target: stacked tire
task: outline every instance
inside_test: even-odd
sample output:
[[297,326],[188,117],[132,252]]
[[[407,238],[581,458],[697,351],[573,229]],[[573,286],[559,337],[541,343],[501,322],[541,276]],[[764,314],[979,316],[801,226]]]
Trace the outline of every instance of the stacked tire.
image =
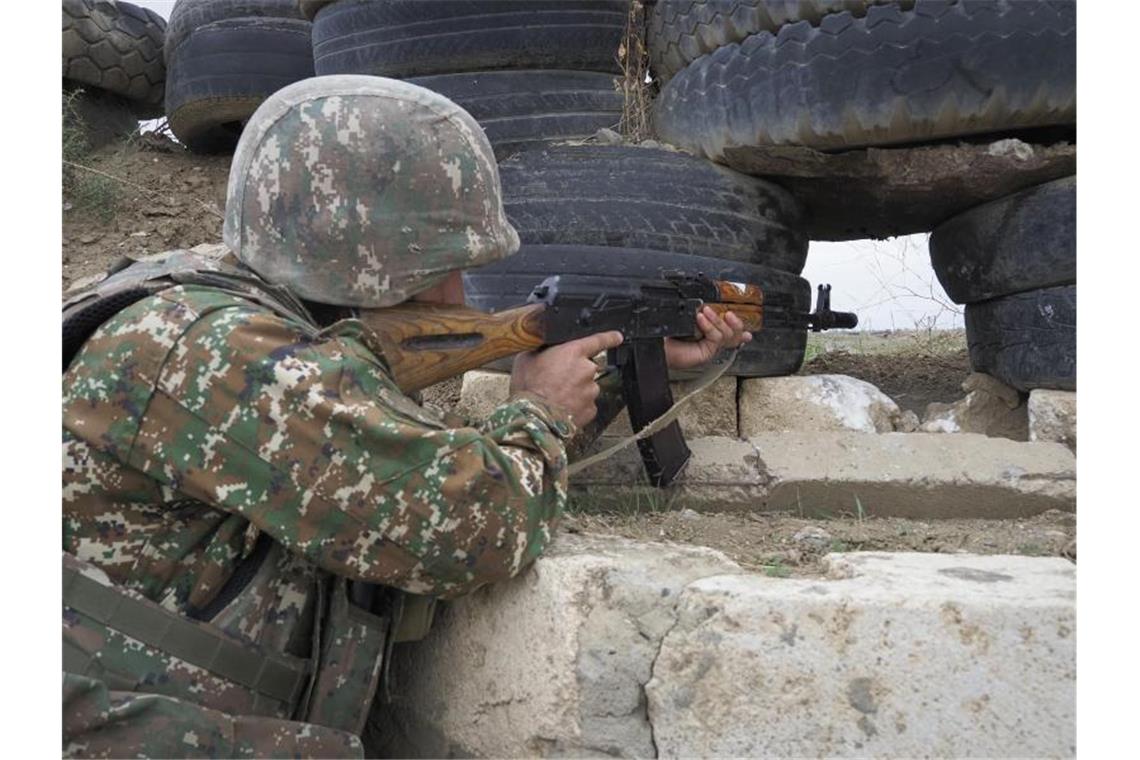
[[154,117],[162,113],[165,72],[162,54],[166,22],[154,12],[129,3],[112,0],[62,0],[62,72],[64,93],[69,102],[69,111],[84,124],[93,147],[106,142],[114,137],[132,132],[140,119]]
[[[718,162],[747,166],[746,155],[784,155],[789,162],[806,147],[820,153],[916,147],[947,140],[988,142],[1007,137],[1076,141],[1076,9],[1073,0],[1025,2],[1018,0],[788,0],[782,3],[765,0],[659,0],[651,10],[648,39],[653,74],[663,86],[652,116],[660,139]],[[1075,177],[1067,177],[981,205],[941,224],[930,238],[935,273],[952,299],[964,305],[972,365],[1018,388],[1075,388]]]
[[499,158],[544,141],[586,138],[602,128],[616,127],[621,118],[622,98],[615,85],[617,51],[629,10],[628,0],[532,0],[523,4],[513,0],[385,0],[381,2],[326,2],[307,0],[300,5],[313,21],[313,58],[316,74],[367,74],[402,79],[441,93],[465,108],[483,127]]
[[454,0],[314,1],[301,3],[313,20],[313,55],[316,74],[370,74],[404,79],[443,93],[469,111],[484,128],[499,158],[505,209],[523,244],[518,255],[464,275],[469,304],[492,311],[518,306],[543,279],[554,274],[585,274],[655,278],[665,269],[760,284],[765,294],[765,328],[738,356],[730,373],[749,376],[788,374],[800,368],[807,334],[792,314],[810,309],[810,287],[799,275],[808,250],[801,207],[786,191],[772,184],[672,150],[582,140],[620,121],[622,102],[614,83],[620,46],[630,14],[630,0]]
[[1076,390],[1076,179],[1075,175],[1031,188],[968,211],[936,227],[929,241],[934,270],[947,294],[957,303],[966,304],[967,339],[973,367],[1025,392],[1037,388]]
[[663,0],[655,5],[650,40],[651,60],[664,62],[663,78],[686,60],[681,50],[696,57],[668,79],[653,113],[656,130],[665,141],[720,161],[731,149],[798,146],[825,151],[914,144],[975,135],[1025,134],[1037,129],[1071,127],[1076,121],[1075,2],[916,0],[912,3],[882,3],[871,0],[794,0],[778,3],[744,0],[728,4],[710,0]]
[[282,87],[313,75],[310,23],[303,18],[295,0],[178,0],[171,13],[164,49],[167,70],[165,110],[172,132],[192,151],[202,153],[224,153],[233,151],[246,121],[265,98]]

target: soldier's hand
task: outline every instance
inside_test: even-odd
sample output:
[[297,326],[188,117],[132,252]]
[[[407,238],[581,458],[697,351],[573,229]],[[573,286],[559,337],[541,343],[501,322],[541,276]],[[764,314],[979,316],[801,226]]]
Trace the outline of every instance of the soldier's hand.
[[697,314],[697,323],[703,335],[701,341],[688,341],[669,338],[665,339],[665,349],[667,365],[672,369],[686,369],[698,366],[709,361],[723,348],[734,348],[752,340],[752,334],[744,330],[744,322],[729,310],[722,319],[714,310],[705,305]]
[[591,360],[593,356],[621,344],[623,337],[619,331],[608,331],[536,351],[519,354],[515,360],[510,385],[511,393],[529,392],[569,414],[575,425],[580,427],[591,421],[596,414],[595,400],[600,391],[595,379],[599,367]]

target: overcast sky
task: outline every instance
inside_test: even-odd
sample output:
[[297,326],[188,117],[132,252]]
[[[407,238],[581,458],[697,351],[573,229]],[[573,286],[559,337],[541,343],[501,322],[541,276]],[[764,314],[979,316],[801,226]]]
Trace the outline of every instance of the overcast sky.
[[[860,329],[878,330],[936,326],[941,328],[958,327],[963,324],[961,308],[951,303],[938,283],[930,266],[926,235],[914,235],[885,241],[860,241],[848,243],[812,243],[803,276],[814,285],[825,282],[833,284],[832,305],[836,310],[854,311],[860,316]],[[136,4],[148,7],[167,19],[176,0],[133,0]]]

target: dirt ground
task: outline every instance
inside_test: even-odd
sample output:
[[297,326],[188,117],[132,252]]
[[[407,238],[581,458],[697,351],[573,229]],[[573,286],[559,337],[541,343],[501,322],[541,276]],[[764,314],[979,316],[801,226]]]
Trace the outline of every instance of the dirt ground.
[[[567,514],[564,530],[612,533],[629,537],[709,546],[723,551],[742,565],[778,576],[815,574],[824,552],[856,550],[1000,553],[1075,556],[1075,516],[1058,511],[1026,520],[954,520],[923,522],[893,518],[809,520],[787,515],[753,514],[700,514],[685,510],[626,514],[594,514],[578,511]],[[62,283],[65,290],[78,280],[102,272],[125,255],[140,255],[219,241],[230,158],[194,156],[162,137],[139,138],[107,147],[76,161],[84,168],[64,166],[73,179],[64,188]],[[841,373],[872,382],[905,408],[921,415],[931,401],[951,402],[963,397],[960,385],[970,371],[963,330],[811,334],[802,374]],[[459,378],[423,391],[424,399],[448,409],[459,398]]]
[[103,272],[123,256],[141,255],[220,241],[230,157],[195,156],[163,138],[137,139],[107,146],[75,162],[85,168],[64,166],[76,178],[63,193],[62,285],[64,290],[80,279]]

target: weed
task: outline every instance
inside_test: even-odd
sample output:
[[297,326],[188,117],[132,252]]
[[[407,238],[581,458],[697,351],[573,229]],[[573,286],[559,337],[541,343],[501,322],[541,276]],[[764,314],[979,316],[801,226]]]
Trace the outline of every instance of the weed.
[[858,496],[854,495],[855,500],[857,512],[857,517],[860,524],[864,522],[865,514],[864,509]]
[[115,217],[121,198],[121,188],[118,182],[104,176],[80,171],[73,177],[67,193],[74,209],[89,213],[105,224]]
[[847,552],[851,551],[851,546],[845,541],[838,539],[833,539],[830,544],[829,548],[830,552],[839,553]]
[[1021,555],[1030,556],[1043,556],[1048,553],[1043,546],[1036,543],[1027,543],[1019,545],[1016,549],[1016,552]]
[[778,559],[771,564],[763,566],[765,569],[765,573],[768,577],[781,578],[788,578],[791,574],[791,568]]
[[612,489],[603,495],[596,493],[570,493],[566,510],[570,513],[587,514],[613,514],[625,517],[634,517],[642,514],[666,512],[674,509],[678,495],[674,489],[661,489],[646,485],[635,486]]

